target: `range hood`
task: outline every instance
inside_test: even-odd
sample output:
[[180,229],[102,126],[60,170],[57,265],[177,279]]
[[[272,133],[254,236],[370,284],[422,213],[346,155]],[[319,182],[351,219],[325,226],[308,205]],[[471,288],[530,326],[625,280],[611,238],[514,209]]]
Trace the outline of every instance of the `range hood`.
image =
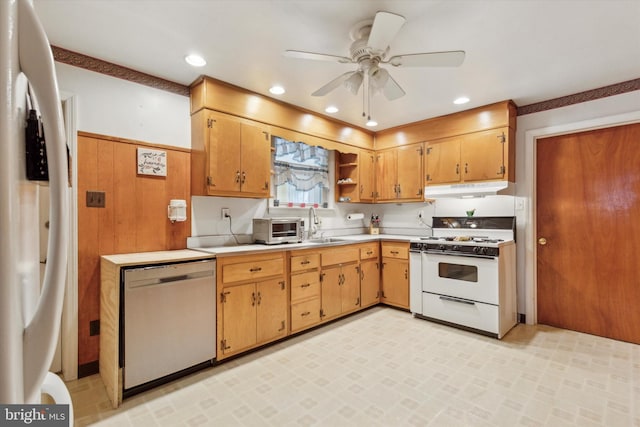
[[455,184],[447,185],[434,185],[426,186],[424,192],[425,199],[452,198],[463,198],[482,197],[490,195],[515,195],[515,184],[508,181],[500,180],[502,181],[493,181]]

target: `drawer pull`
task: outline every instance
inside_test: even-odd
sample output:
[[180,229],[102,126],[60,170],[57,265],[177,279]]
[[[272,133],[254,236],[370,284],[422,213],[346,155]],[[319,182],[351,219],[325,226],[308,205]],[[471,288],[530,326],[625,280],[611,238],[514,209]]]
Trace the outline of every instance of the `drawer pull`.
[[370,250],[365,253],[368,255],[372,255],[373,253],[374,252]]
[[399,253],[399,251],[392,251],[394,250],[390,251],[390,253],[394,255],[398,255]]
[[305,317],[311,314],[309,311],[308,311],[301,313],[301,317]]
[[262,268],[260,267],[254,267],[249,270],[251,272],[258,272],[262,270]]
[[301,265],[305,265],[310,264],[311,261],[310,260],[307,260],[300,262]]
[[305,283],[307,284],[303,284],[299,287],[304,288],[306,288],[312,285],[309,283]]
[[475,305],[475,302],[467,300],[450,297],[442,296],[438,297],[442,300],[451,302],[455,302],[468,305]]

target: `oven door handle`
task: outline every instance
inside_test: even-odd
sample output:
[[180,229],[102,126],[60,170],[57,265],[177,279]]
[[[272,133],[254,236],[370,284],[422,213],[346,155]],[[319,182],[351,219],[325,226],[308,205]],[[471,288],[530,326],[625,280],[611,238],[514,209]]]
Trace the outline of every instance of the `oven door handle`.
[[468,300],[460,299],[452,297],[443,296],[439,296],[439,299],[446,301],[454,302],[459,303],[470,305],[475,305],[475,302]]

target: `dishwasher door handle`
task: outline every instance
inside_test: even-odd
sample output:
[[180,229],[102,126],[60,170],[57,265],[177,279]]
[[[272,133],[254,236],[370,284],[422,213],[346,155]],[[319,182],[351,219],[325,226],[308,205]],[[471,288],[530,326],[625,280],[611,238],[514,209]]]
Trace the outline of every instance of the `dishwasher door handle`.
[[166,277],[158,277],[133,281],[126,284],[126,289],[130,290],[138,288],[168,284],[174,282],[181,282],[198,279],[209,276],[213,277],[213,271],[207,271],[193,272],[188,274],[178,275]]

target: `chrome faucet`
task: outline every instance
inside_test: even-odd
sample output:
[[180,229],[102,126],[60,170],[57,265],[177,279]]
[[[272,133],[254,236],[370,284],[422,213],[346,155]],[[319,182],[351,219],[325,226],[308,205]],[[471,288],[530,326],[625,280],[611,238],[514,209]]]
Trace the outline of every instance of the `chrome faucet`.
[[319,223],[318,217],[316,211],[314,207],[310,207],[309,209],[308,228],[307,237],[308,239],[312,239],[314,234],[317,232],[317,226]]

